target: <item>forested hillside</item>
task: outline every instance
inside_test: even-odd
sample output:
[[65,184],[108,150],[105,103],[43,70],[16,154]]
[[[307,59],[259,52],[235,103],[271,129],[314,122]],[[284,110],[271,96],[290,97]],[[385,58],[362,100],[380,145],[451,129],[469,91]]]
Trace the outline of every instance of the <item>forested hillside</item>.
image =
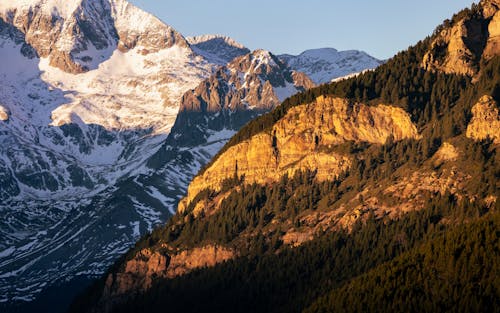
[[[156,312],[168,310],[187,312],[368,312],[486,312],[498,310],[500,297],[498,276],[499,252],[500,156],[497,152],[499,146],[500,56],[495,32],[500,3],[489,0],[460,12],[437,28],[433,35],[397,55],[376,70],[342,81],[318,87],[287,99],[275,110],[247,124],[193,180],[177,214],[165,225],[144,238],[109,271],[108,275],[73,304],[73,312],[135,312],[141,310]],[[471,27],[481,30],[473,38],[466,33]]]

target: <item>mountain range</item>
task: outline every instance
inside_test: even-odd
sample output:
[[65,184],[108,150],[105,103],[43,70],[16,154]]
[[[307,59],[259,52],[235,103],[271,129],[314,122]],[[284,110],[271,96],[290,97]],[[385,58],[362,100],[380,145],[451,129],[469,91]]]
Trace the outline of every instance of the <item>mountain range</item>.
[[102,274],[143,235],[175,214],[178,202],[185,193],[190,181],[243,125],[255,118],[274,109],[288,97],[338,77],[378,66],[380,62],[361,52],[338,52],[333,49],[310,50],[299,56],[276,56],[265,50],[252,51],[228,37],[213,35],[185,38],[173,28],[124,0],[86,0],[72,1],[50,0],[0,0],[0,53],[2,60],[0,87],[0,211],[0,302],[6,304],[34,300],[40,292],[71,281],[77,277],[94,278]]
[[[482,0],[445,21],[428,37],[396,55],[372,71],[306,90],[284,100],[280,105],[245,124],[193,178],[173,217],[140,240],[108,270],[106,274],[73,302],[69,312],[162,312],[166,310],[192,312],[498,312],[500,295],[498,272],[500,261],[500,156],[497,151],[500,144],[500,1]],[[228,90],[228,86],[216,80],[208,88],[196,89],[184,96],[185,105],[179,114],[188,124],[202,115],[207,125],[219,117],[231,124],[231,101],[207,90]],[[229,75],[229,66],[218,76]]]

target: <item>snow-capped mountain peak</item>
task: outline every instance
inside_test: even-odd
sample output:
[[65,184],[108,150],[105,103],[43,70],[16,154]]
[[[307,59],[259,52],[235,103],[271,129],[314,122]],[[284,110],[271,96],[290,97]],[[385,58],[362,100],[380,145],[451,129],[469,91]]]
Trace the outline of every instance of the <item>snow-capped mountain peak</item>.
[[29,300],[50,281],[72,277],[78,273],[91,274],[100,273],[142,233],[171,214],[167,207],[173,207],[157,189],[139,190],[155,204],[147,207],[124,194],[130,205],[113,208],[100,202],[112,196],[117,187],[132,176],[147,172],[145,161],[161,147],[175,120],[182,95],[214,72],[217,66],[194,52],[182,35],[152,15],[142,11],[124,0],[0,0],[0,108],[0,210],[5,218],[0,220],[0,303],[13,300]]
[[80,73],[97,68],[101,60],[105,60],[110,57],[111,52],[117,47],[120,51],[125,52],[136,47],[142,47],[141,54],[153,53],[176,45],[190,49],[184,37],[154,16],[139,9],[125,0],[80,0],[74,1],[52,0],[20,0],[14,1],[0,0],[0,18],[20,29],[26,34],[26,41],[35,47],[41,57],[49,57],[51,65],[66,72],[75,73]]
[[382,62],[364,52],[355,50],[339,51],[333,48],[322,48],[307,50],[296,56],[292,55],[281,55],[278,57],[288,63],[293,69],[307,74],[314,82],[318,84],[330,82],[333,79],[346,76],[353,73],[357,73],[367,69],[373,69],[382,63]]
[[208,35],[203,35],[187,37],[187,41],[192,45],[195,45],[203,43],[210,41],[215,41],[215,40],[223,42],[228,45],[239,49],[247,49],[244,45],[238,42],[232,38],[230,37],[218,34],[206,34]]
[[221,35],[200,35],[202,36],[188,37],[186,39],[194,51],[202,55],[211,62],[221,65],[225,65],[235,58],[246,54],[251,51],[243,45],[237,42],[233,39],[229,37]]

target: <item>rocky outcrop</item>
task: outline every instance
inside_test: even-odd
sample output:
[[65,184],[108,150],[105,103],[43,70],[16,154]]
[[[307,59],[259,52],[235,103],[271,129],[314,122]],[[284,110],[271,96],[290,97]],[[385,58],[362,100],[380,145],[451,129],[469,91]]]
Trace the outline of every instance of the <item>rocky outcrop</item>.
[[[139,252],[131,259],[124,263],[122,270],[109,274],[106,279],[101,299],[100,301],[110,307],[114,304],[122,301],[121,296],[135,294],[148,290],[156,280],[161,279],[172,278],[183,275],[190,272],[195,269],[206,267],[212,267],[217,264],[234,258],[236,255],[233,251],[220,246],[212,245],[209,245],[175,253],[168,254],[148,249],[144,249]],[[166,247],[160,248],[166,251]]]
[[481,31],[482,28],[480,22],[474,21],[467,22],[463,20],[451,28],[443,30],[436,40],[431,44],[431,51],[424,56],[423,63],[423,67],[427,70],[435,70],[447,73],[454,73],[472,76],[476,74],[478,69],[478,57],[474,51],[482,49],[478,46],[467,45],[463,38],[471,38],[479,46],[485,34]]
[[179,211],[183,211],[194,197],[201,191],[208,188],[218,190],[225,179],[236,176],[244,176],[246,183],[254,183],[264,184],[277,181],[285,174],[292,176],[298,170],[317,170],[317,180],[328,180],[336,177],[347,170],[351,162],[349,157],[335,152],[334,147],[347,141],[365,142],[382,144],[389,140],[399,140],[407,138],[419,138],[416,126],[412,123],[409,115],[402,109],[388,105],[368,106],[364,104],[354,103],[344,99],[326,97],[322,96],[312,103],[291,108],[288,113],[269,130],[258,134],[248,140],[231,147],[214,162],[202,175],[195,177],[188,189],[188,196],[179,203]]
[[498,103],[490,96],[483,96],[474,106],[472,109],[473,116],[467,128],[466,136],[475,140],[483,140],[487,138],[491,138],[495,144],[500,144],[500,114],[499,116],[500,109]]
[[10,114],[8,109],[0,105],[0,121],[5,121],[9,120],[9,116]]
[[189,250],[185,250],[179,253],[173,255],[168,266],[167,277],[171,278],[183,275],[190,272],[195,269],[206,267],[211,267],[228,260],[232,259],[237,255],[231,250],[221,246],[211,245],[194,248]]
[[435,156],[436,160],[439,162],[449,161],[453,161],[457,159],[459,155],[458,151],[451,143],[445,142],[439,149],[436,153]]
[[500,41],[499,37],[500,31],[500,23],[499,8],[498,1],[483,1],[461,19],[457,21],[452,25],[448,25],[443,28],[431,44],[430,51],[426,53],[423,59],[422,65],[426,70],[439,71],[451,74],[451,73],[474,76],[478,73],[480,61],[483,59],[488,60],[500,53]]
[[[490,59],[496,55],[498,55],[500,50],[500,11],[498,11],[499,6],[496,7],[496,12],[491,18],[491,20],[488,26],[488,31],[489,35],[484,52],[484,56],[486,59]],[[489,13],[484,13],[487,14]]]
[[292,78],[295,86],[303,87],[306,90],[315,87],[315,83],[313,82],[309,76],[302,72],[296,71],[292,71]]
[[134,258],[125,263],[123,271],[117,273],[109,274],[106,280],[103,297],[113,297],[132,291],[138,292],[150,288],[154,278],[166,277],[170,258],[167,254],[163,254],[159,252],[154,252],[148,249],[144,249],[136,254]]

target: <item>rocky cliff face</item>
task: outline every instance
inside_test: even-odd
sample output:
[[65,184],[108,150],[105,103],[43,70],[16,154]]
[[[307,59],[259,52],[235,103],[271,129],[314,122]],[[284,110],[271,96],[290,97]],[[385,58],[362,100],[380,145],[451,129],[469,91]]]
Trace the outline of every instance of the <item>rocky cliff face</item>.
[[317,179],[323,180],[333,179],[349,168],[350,161],[349,157],[331,151],[334,146],[348,141],[365,142],[382,144],[390,138],[397,140],[419,137],[416,127],[411,121],[410,116],[401,109],[387,105],[372,107],[338,98],[320,97],[313,103],[292,108],[283,119],[274,125],[272,129],[261,133],[244,142],[230,148],[213,163],[202,175],[195,177],[188,189],[188,196],[180,202],[179,208],[181,212],[199,192],[207,188],[218,190],[224,180],[235,176],[245,176],[245,182],[263,184],[278,181],[283,175],[287,174],[291,177],[298,170],[318,170]]
[[431,49],[424,57],[422,66],[428,70],[438,70],[447,73],[454,73],[472,76],[476,75],[479,69],[479,63],[482,59],[487,60],[500,53],[499,38],[499,18],[500,20],[499,4],[496,0],[492,1],[482,1],[466,14],[457,17],[449,23],[454,23],[451,25],[445,25],[431,44]]
[[[157,250],[145,249],[141,250],[134,258],[125,262],[123,270],[117,273],[109,274],[106,279],[101,301],[104,311],[112,307],[112,303],[123,301],[124,294],[128,297],[132,294],[136,294],[149,289],[156,280],[167,278],[172,278],[186,274],[196,269],[207,267],[212,267],[219,263],[229,260],[235,257],[235,253],[227,248],[214,245],[209,245],[201,247],[167,254]],[[167,251],[167,246],[162,249]]]
[[490,1],[483,4],[483,12],[484,16],[491,19],[488,26],[488,34],[489,34],[485,49],[483,53],[485,59],[490,59],[494,56],[499,54],[500,50],[500,11],[499,13],[500,6],[500,2],[496,1]]
[[467,132],[466,133],[467,137],[477,140],[483,140],[488,138],[492,139],[495,144],[500,144],[500,109],[498,103],[490,96],[484,96],[472,107],[472,112],[473,116],[467,128]]

